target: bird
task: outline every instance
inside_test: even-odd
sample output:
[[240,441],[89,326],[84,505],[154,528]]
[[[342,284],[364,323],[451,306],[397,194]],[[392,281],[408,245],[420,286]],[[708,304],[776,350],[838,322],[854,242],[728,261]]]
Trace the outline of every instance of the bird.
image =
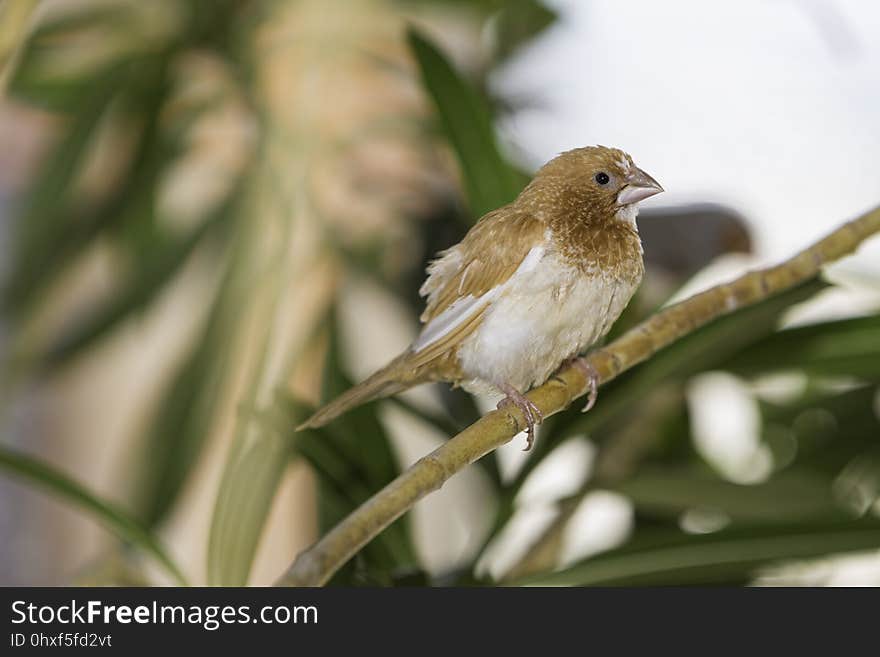
[[421,331],[411,345],[384,367],[321,408],[296,429],[318,428],[358,405],[395,394],[425,382],[446,382],[472,393],[503,394],[498,409],[516,406],[525,417],[528,451],[534,442],[535,426],[543,420],[542,412],[524,394],[544,382],[566,362],[582,369],[590,385],[586,412],[596,401],[598,375],[582,354],[604,337],[636,292],[644,273],[643,251],[636,223],[639,202],[664,191],[658,182],[635,164],[631,156],[622,150],[598,145],[566,150],[542,166],[514,201],[482,216],[459,243],[441,252],[427,267],[427,277],[419,292],[426,300]]

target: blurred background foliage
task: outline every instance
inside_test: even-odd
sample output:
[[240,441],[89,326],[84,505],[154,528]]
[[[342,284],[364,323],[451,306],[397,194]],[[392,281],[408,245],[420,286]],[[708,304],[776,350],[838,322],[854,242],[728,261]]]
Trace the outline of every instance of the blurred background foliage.
[[[475,420],[486,402],[440,386],[358,409],[321,430],[293,433],[297,419],[399,350],[415,332],[424,267],[436,251],[455,243],[481,214],[512,199],[529,178],[496,139],[495,121],[531,99],[498,97],[489,91],[488,75],[554,22],[555,13],[539,1],[352,0],[332,9],[318,0],[133,0],[9,1],[0,6],[4,133],[23,132],[26,145],[5,158],[2,241],[3,427],[0,449],[3,583],[201,583],[235,585],[271,582],[294,556],[431,447]],[[793,326],[790,314],[831,285],[817,280],[699,330],[601,390],[597,406],[584,416],[576,408],[547,420],[526,459],[504,452],[483,458],[463,479],[394,524],[336,575],[332,584],[732,584],[796,581],[805,559],[880,548],[880,313]],[[719,255],[751,250],[747,223],[725,207],[698,204],[643,211],[640,221],[648,267],[645,285],[613,331],[618,334],[663,304]],[[743,403],[708,415],[702,398],[721,388]],[[65,506],[41,506],[34,489],[47,491]],[[625,509],[624,521],[601,521],[609,508]],[[108,531],[89,534],[92,520]]]

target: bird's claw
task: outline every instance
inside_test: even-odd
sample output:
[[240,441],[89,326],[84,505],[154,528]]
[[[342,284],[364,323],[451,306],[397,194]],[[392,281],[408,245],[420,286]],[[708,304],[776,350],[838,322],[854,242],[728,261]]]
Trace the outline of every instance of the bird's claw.
[[510,406],[516,406],[522,413],[525,419],[527,426],[527,444],[523,451],[529,451],[532,447],[534,443],[535,429],[536,425],[541,423],[544,418],[543,414],[536,404],[530,400],[517,390],[509,386],[506,386],[501,389],[505,392],[506,397],[498,403],[497,408],[500,410]]
[[585,413],[592,409],[596,402],[598,393],[598,389],[599,377],[598,373],[585,357],[577,357],[571,360],[571,364],[582,372],[587,380],[589,388],[587,402],[581,412]]

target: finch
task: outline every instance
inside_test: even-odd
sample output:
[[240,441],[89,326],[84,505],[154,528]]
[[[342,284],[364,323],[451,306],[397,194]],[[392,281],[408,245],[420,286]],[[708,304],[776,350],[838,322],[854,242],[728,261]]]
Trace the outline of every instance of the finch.
[[447,382],[473,393],[503,393],[499,408],[512,405],[520,409],[527,423],[527,450],[533,445],[535,425],[543,419],[539,409],[523,394],[544,382],[567,361],[582,368],[591,386],[587,411],[596,399],[597,376],[581,355],[607,333],[635,293],[644,273],[643,253],[636,223],[639,202],[663,191],[657,181],[636,166],[629,154],[615,148],[595,146],[568,150],[545,164],[513,202],[484,215],[457,245],[443,251],[430,264],[420,294],[427,298],[420,334],[406,350],[381,369],[313,414],[298,429],[321,426],[354,407],[377,398],[390,396],[423,382]]

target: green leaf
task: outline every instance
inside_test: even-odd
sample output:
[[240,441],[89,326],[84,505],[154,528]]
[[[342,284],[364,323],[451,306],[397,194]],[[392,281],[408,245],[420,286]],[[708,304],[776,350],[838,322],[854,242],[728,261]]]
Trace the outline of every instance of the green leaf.
[[800,399],[781,405],[762,401],[760,405],[764,422],[764,438],[770,445],[775,429],[784,429],[788,438],[794,440],[797,465],[830,476],[836,476],[845,465],[857,457],[880,448],[880,418],[873,409],[878,392],[876,385],[866,385],[842,392],[809,391]]
[[264,525],[282,477],[294,453],[291,435],[293,425],[280,400],[275,406],[263,412],[256,409],[242,408],[238,427],[217,494],[208,545],[208,585],[241,586],[246,584]]
[[28,206],[17,222],[21,233],[15,263],[4,291],[4,303],[19,315],[24,315],[41,301],[43,292],[54,282],[67,274],[67,266],[85,251],[110,228],[131,223],[151,224],[154,220],[154,200],[162,171],[176,152],[159,135],[159,116],[168,92],[168,57],[163,57],[141,63],[132,69],[121,69],[107,80],[105,90],[111,90],[127,109],[131,123],[142,127],[135,132],[133,154],[119,185],[99,202],[89,207],[78,207],[70,195],[72,180],[84,163],[85,155],[93,141],[94,123],[104,112],[109,99],[99,94],[84,104],[82,114],[77,114],[68,134],[28,195]]
[[126,25],[126,19],[131,18],[131,9],[123,5],[94,6],[90,7],[86,5],[85,7],[73,7],[73,11],[67,11],[56,14],[48,13],[43,17],[30,38],[39,45],[58,43],[64,44],[63,38],[71,36],[71,32],[92,28],[97,28],[103,30],[114,30]]
[[182,238],[160,239],[144,255],[141,267],[131,272],[120,290],[87,316],[83,321],[67,331],[50,346],[39,360],[44,372],[59,368],[103,337],[134,312],[141,310],[151,302],[182,267],[205,236],[214,228],[223,223],[225,212],[215,217],[207,220]]
[[[347,461],[356,465],[363,475],[364,481],[378,488],[386,484],[399,474],[399,468],[384,428],[377,416],[377,403],[371,403],[356,407],[327,425],[326,431],[335,437],[334,446]],[[353,386],[355,382],[348,377],[342,366],[342,350],[336,322],[332,316],[328,322],[333,328],[331,332],[331,342],[324,371],[323,388],[323,399],[328,400],[334,398]]]
[[74,178],[82,166],[90,143],[107,107],[116,94],[122,70],[118,70],[92,85],[86,100],[71,121],[65,134],[51,153],[26,194],[22,211],[15,224],[15,244],[13,265],[8,280],[4,281],[3,304],[6,311],[19,312],[24,301],[30,297],[33,282],[45,270],[52,270],[55,263],[47,257],[64,244],[58,235],[61,222],[66,219],[67,201]]
[[631,499],[638,508],[677,515],[683,511],[696,508],[722,512],[734,520],[760,521],[781,520],[789,521],[811,517],[828,517],[843,514],[842,509],[833,498],[830,478],[799,470],[780,473],[763,483],[752,485],[741,485],[722,480],[710,472],[682,466],[664,467],[641,467],[637,474],[610,488]]
[[541,2],[534,0],[514,0],[503,5],[495,23],[496,39],[496,56],[500,59],[507,58],[523,45],[554,23],[557,18],[557,14]]
[[[80,114],[90,100],[90,87],[126,62],[147,54],[144,50],[144,45],[152,52],[156,44],[148,44],[134,22],[136,18],[130,8],[121,3],[108,6],[95,6],[60,12],[56,15],[49,13],[43,15],[23,46],[15,72],[10,81],[10,93],[20,101],[54,112]],[[73,74],[59,63],[69,57],[78,58],[77,44],[90,40],[100,39],[106,35],[112,35],[125,45],[125,51],[119,54],[115,49],[109,56],[97,61],[91,61],[89,70],[82,70],[80,65]]]
[[796,523],[731,529],[703,535],[664,532],[661,536],[648,536],[632,541],[623,547],[600,554],[557,572],[532,576],[512,583],[531,585],[607,586],[678,585],[714,584],[747,579],[759,568],[780,561],[815,557],[861,550],[876,550],[880,545],[880,520],[842,522],[836,521],[811,524]]
[[37,8],[38,0],[20,0],[16,2],[9,2],[0,4],[0,32],[3,36],[0,40],[0,91],[5,87],[5,82],[8,78],[15,63],[17,54],[22,48],[22,43],[28,38],[28,27],[35,9]]
[[423,83],[433,101],[444,132],[454,149],[460,163],[471,210],[478,217],[512,201],[525,184],[525,180],[509,166],[499,152],[488,107],[471,85],[464,81],[436,46],[413,27],[408,32],[408,41],[419,67]]
[[[280,391],[258,406],[257,396],[246,391],[243,399],[235,400],[238,409],[235,431],[214,505],[207,551],[207,576],[209,585],[243,586],[247,583],[256,552],[272,503],[287,467],[295,455],[293,433],[297,422],[290,415],[285,396]],[[239,314],[249,307],[247,301],[252,295],[252,280],[245,255],[249,252],[235,251],[243,257],[233,261],[229,276],[235,291],[229,310]],[[257,339],[265,346],[269,334],[265,333]]]
[[225,280],[205,321],[202,331],[186,358],[179,365],[173,379],[166,389],[150,426],[144,436],[136,493],[140,518],[150,527],[160,523],[173,505],[200,456],[215,417],[224,378],[231,355],[228,345],[230,323],[238,309]]
[[[377,415],[379,405],[373,402],[354,409],[324,427],[296,432],[291,439],[297,451],[312,467],[318,479],[318,507],[319,527],[322,532],[328,531],[399,474],[400,469],[389,439]],[[408,516],[403,516],[361,550],[356,559],[335,575],[330,584],[361,585],[391,585],[401,577],[408,577],[418,570],[417,558],[411,541]],[[330,327],[330,341],[322,379],[324,399],[331,399],[353,384],[342,368],[340,339],[334,313],[318,325]],[[314,410],[290,398],[287,402],[288,426],[294,427]]]
[[151,533],[123,510],[108,502],[102,500],[88,491],[79,484],[48,465],[23,454],[0,447],[0,467],[12,475],[19,477],[32,484],[41,487],[90,515],[102,524],[118,538],[142,549],[155,559],[174,579],[179,585],[186,585],[185,578]]
[[782,330],[765,338],[739,353],[724,364],[724,368],[744,376],[784,370],[800,370],[812,375],[858,377],[866,380],[880,381],[880,314],[868,316],[824,322]]

